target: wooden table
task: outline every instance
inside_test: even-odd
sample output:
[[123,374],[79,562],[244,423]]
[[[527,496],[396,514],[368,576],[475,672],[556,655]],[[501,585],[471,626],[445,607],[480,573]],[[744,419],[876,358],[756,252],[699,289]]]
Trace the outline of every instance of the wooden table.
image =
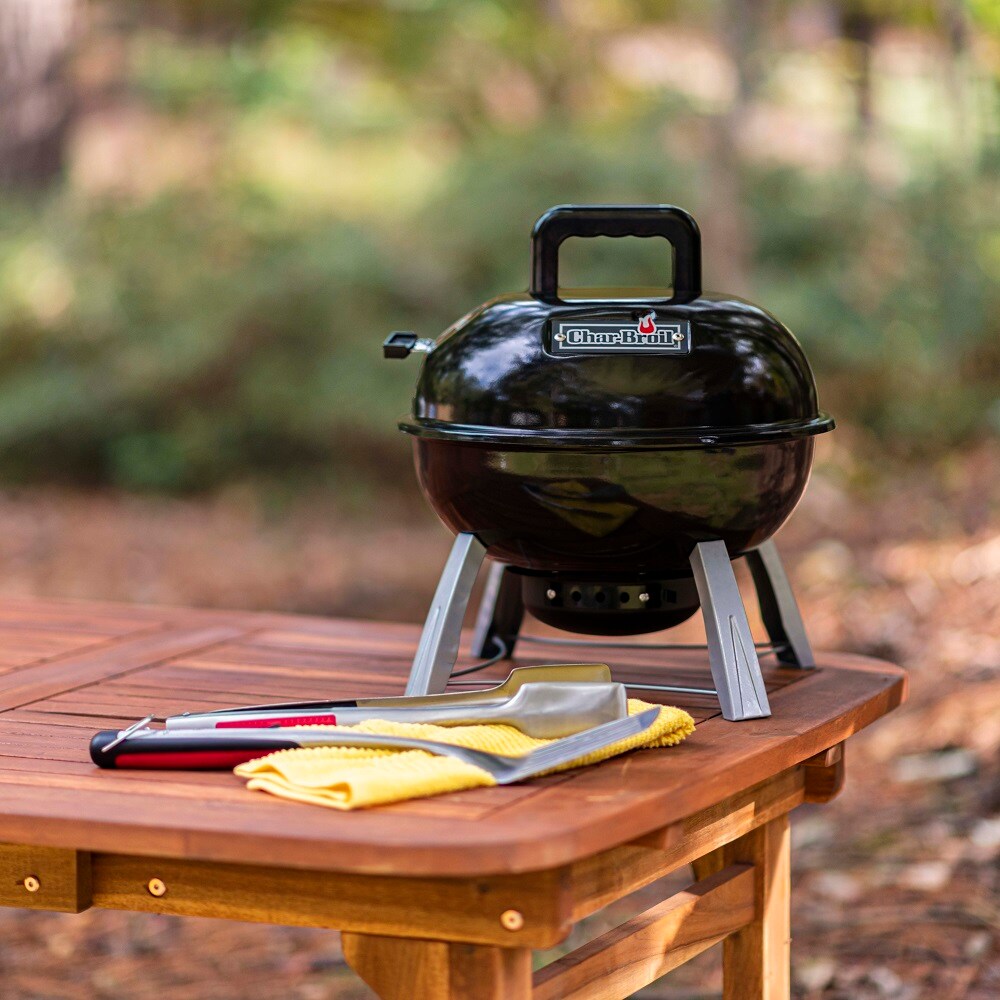
[[[347,814],[250,793],[230,774],[107,772],[92,767],[86,747],[93,730],[123,726],[149,712],[168,713],[258,701],[400,692],[418,633],[414,626],[288,616],[140,608],[120,605],[5,600],[0,612],[0,905],[75,912],[94,906],[340,929],[347,961],[383,998],[503,1000],[626,996],[722,939],[726,998],[783,998],[789,995],[789,811],[801,803],[827,801],[844,782],[843,741],[903,701],[904,672],[888,663],[846,655],[822,655],[820,669],[806,672],[771,666],[765,671],[773,718],[728,724],[708,697],[677,698],[699,721],[697,732],[676,749],[636,752],[591,768],[508,787],[484,789]],[[583,917],[689,863],[700,880],[533,975],[531,950],[553,946]],[[607,651],[623,677],[664,681],[665,673],[652,653]],[[673,683],[712,686],[703,657],[671,655]],[[552,661],[551,650],[523,645],[519,663]]]

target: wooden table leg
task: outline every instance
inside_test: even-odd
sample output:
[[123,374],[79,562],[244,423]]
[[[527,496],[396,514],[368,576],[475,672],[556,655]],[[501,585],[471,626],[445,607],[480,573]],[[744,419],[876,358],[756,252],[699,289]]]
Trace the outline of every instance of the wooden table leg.
[[723,945],[724,1000],[788,1000],[790,993],[790,832],[788,815],[784,814],[725,847],[725,857],[730,862],[752,863],[755,868],[755,893],[756,915],[754,921],[740,931],[726,938]]
[[507,948],[417,939],[398,938],[345,932],[341,935],[344,958],[358,975],[384,1000],[530,1000],[532,985],[531,950],[527,948]]

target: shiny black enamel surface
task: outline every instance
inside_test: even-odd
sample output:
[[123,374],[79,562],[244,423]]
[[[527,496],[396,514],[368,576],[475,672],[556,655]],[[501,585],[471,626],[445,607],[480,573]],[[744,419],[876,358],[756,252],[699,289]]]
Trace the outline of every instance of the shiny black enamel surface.
[[[806,358],[791,332],[764,309],[736,298],[702,293],[700,235],[694,219],[678,208],[662,206],[562,206],[541,217],[532,236],[531,294],[498,297],[463,318],[434,344],[419,373],[411,417],[399,425],[413,437],[420,486],[439,516],[453,531],[476,533],[492,557],[521,573],[524,604],[536,617],[560,628],[594,634],[632,634],[669,627],[689,617],[699,606],[688,559],[697,542],[722,539],[734,558],[766,541],[790,515],[807,484],[816,434],[832,429],[833,421],[818,410],[814,380]],[[674,248],[673,294],[639,289],[591,290],[580,298],[558,287],[558,248],[568,236],[663,236]]]
[[624,578],[643,576],[689,576],[688,557],[696,542],[721,538],[734,557],[768,539],[791,513],[807,484],[814,439],[803,438],[723,448],[681,449],[584,450],[492,447],[480,444],[420,438],[414,442],[418,477],[424,493],[442,520],[453,530],[475,532],[495,559],[528,571],[589,573]]
[[[606,301],[555,305],[526,296],[509,296],[487,304],[443,336],[425,360],[417,385],[412,418],[400,424],[403,430],[424,438],[448,438],[497,444],[515,440],[519,447],[697,447],[707,444],[787,439],[829,430],[833,421],[818,412],[813,378],[805,356],[790,332],[764,310],[739,300],[705,296],[687,304],[658,305],[652,298],[623,307]],[[652,309],[660,321],[685,320],[691,322],[691,353],[684,356],[640,356],[611,352],[582,357],[554,357],[547,348],[551,320],[583,315],[633,323]]]

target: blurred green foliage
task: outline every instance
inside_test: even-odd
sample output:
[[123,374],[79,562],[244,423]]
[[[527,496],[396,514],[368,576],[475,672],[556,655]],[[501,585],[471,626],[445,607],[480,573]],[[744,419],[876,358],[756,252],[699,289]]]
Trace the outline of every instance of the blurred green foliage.
[[[395,418],[407,405],[417,365],[382,363],[380,341],[394,327],[434,335],[485,298],[526,285],[529,225],[549,205],[574,201],[669,201],[712,216],[716,187],[706,181],[717,152],[698,148],[700,127],[720,114],[667,87],[638,95],[611,86],[600,114],[563,93],[548,94],[550,66],[527,76],[546,97],[523,97],[532,113],[494,122],[459,85],[437,104],[428,95],[446,91],[452,78],[441,64],[441,42],[408,4],[394,23],[393,5],[342,5],[320,17],[262,19],[263,28],[232,40],[134,25],[127,34],[127,106],[150,124],[134,166],[98,182],[86,175],[86,156],[62,187],[39,196],[5,196],[0,215],[0,469],[6,479],[44,478],[167,490],[202,489],[245,476],[333,469],[340,475],[389,478],[403,473],[407,449],[395,436]],[[1000,428],[1000,170],[993,127],[955,158],[905,135],[895,144],[905,169],[889,184],[879,179],[861,154],[827,171],[737,155],[732,175],[748,237],[745,289],[798,333],[814,363],[825,408],[880,437],[884,448],[921,453],[954,445]],[[539,16],[518,12],[515,32],[507,4],[449,7],[456,47],[473,37],[500,74]],[[575,284],[602,284],[627,259],[631,284],[659,284],[666,257],[646,251],[624,257],[596,240],[572,255]],[[706,284],[726,271],[727,246],[707,244]],[[534,41],[522,60],[530,68],[546,50]]]

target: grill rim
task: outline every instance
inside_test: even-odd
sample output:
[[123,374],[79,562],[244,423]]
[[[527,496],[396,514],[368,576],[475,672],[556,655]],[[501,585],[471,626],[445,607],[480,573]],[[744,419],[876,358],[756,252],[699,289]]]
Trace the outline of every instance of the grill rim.
[[398,429],[416,438],[502,446],[506,448],[589,450],[653,449],[682,449],[724,447],[779,441],[818,435],[833,430],[837,424],[833,418],[821,410],[814,417],[763,424],[746,424],[729,427],[648,428],[644,429],[612,428],[554,430],[550,428],[535,429],[461,424],[427,418],[401,419],[398,424]]

